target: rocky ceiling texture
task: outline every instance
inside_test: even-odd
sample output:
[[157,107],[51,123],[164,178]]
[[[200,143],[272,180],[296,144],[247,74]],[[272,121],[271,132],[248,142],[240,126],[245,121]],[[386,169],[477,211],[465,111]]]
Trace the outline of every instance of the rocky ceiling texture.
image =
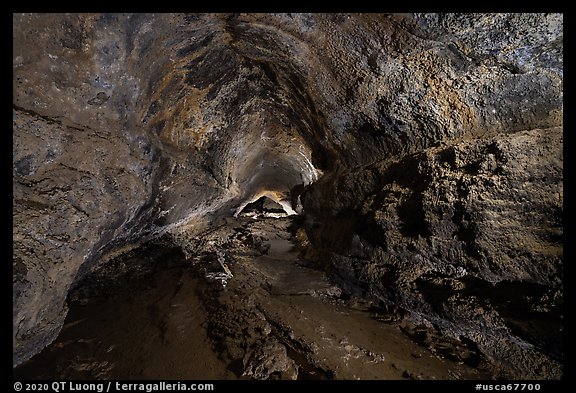
[[15,366],[39,352],[57,336],[66,315],[66,293],[83,277],[112,258],[158,236],[169,236],[177,243],[209,226],[218,216],[230,216],[243,204],[265,193],[303,213],[311,246],[308,257],[320,260],[343,287],[405,311],[406,315],[479,349],[488,358],[516,377],[559,378],[562,374],[562,332],[563,172],[563,16],[557,14],[17,14],[13,15],[13,362]]

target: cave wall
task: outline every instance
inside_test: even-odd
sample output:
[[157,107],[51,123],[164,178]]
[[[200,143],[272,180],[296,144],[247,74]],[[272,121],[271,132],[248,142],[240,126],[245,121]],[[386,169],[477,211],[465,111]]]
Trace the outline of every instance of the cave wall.
[[[75,283],[102,263],[160,233],[167,227],[165,215],[172,212],[171,223],[209,209],[208,205],[223,193],[214,177],[201,167],[202,157],[193,157],[164,143],[145,126],[138,113],[139,99],[143,99],[143,88],[153,76],[142,69],[148,65],[135,62],[134,51],[141,48],[140,40],[130,38],[139,16],[56,14],[14,14],[13,19],[13,194],[13,320],[14,364],[20,363],[39,351],[56,337],[66,315],[66,294]],[[165,65],[167,59],[157,53],[159,47],[147,52]],[[169,210],[177,202],[177,211]]]
[[[433,15],[393,16],[394,23],[407,33],[399,54],[389,49],[391,59],[383,64],[388,70],[379,84],[356,90],[355,105],[366,103],[358,109],[367,123],[354,131],[356,141],[364,147],[346,156],[347,168],[325,176],[305,193],[306,229],[317,251],[316,257],[349,291],[375,298],[386,306],[400,307],[414,320],[450,336],[467,339],[489,359],[500,366],[504,376],[516,378],[559,378],[562,374],[563,160],[562,117],[562,20],[556,15]],[[360,92],[370,92],[372,99],[365,101]]]
[[[429,302],[414,282],[436,282],[436,271],[457,282],[450,267],[467,269],[484,285],[530,282],[556,294],[561,285],[562,141],[563,15],[559,14],[13,14],[13,105],[14,365],[43,349],[58,333],[66,313],[65,295],[78,280],[112,257],[147,240],[168,234],[178,243],[222,215],[232,215],[241,204],[267,191],[289,199],[288,190],[312,184],[304,197],[309,236],[335,274],[389,302],[404,295],[403,305],[426,319],[453,325],[450,332],[473,332],[457,326],[462,320],[431,307],[451,308],[450,302]],[[392,286],[374,283],[386,275],[373,266],[409,266],[416,260],[430,269],[413,268],[401,286],[391,274],[384,280]],[[367,219],[375,233],[361,232],[350,223],[335,231],[325,229],[333,219],[342,223],[346,215]],[[499,250],[505,239],[524,245]],[[540,344],[524,335],[519,346]],[[501,211],[480,196],[504,203]],[[414,174],[415,180],[403,179],[395,171]],[[520,198],[528,200],[533,218]],[[536,159],[530,149],[543,151]],[[394,169],[393,161],[408,168]],[[363,247],[362,259],[353,254]],[[504,331],[510,323],[498,322]],[[384,241],[395,245],[391,252]],[[516,195],[507,186],[521,190]]]
[[321,178],[305,195],[306,227],[320,256],[339,283],[351,292],[376,299],[384,306],[404,309],[411,319],[457,339],[466,338],[494,363],[500,365],[504,376],[527,379],[561,377],[562,340],[563,216],[562,128],[551,128],[526,131],[487,138],[467,140],[447,146],[430,148],[395,161],[383,161],[354,172]]

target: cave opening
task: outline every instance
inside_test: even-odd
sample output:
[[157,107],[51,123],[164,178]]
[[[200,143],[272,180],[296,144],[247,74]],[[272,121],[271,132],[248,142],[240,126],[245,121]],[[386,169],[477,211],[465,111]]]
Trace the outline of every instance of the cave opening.
[[277,218],[281,217],[285,217],[289,214],[287,213],[282,205],[269,198],[266,196],[261,196],[257,201],[249,203],[239,212],[239,215],[255,218],[255,219],[260,216]]
[[[238,217],[242,212],[246,213],[250,212],[249,208],[260,206],[260,213],[267,217],[276,217],[296,215],[299,214],[292,208],[292,200],[290,197],[290,191],[287,190],[283,191],[272,191],[265,189],[253,193],[253,194],[238,206],[234,214],[234,217]],[[264,207],[264,202],[267,206],[272,205],[278,206],[282,212],[265,211]],[[254,208],[251,213],[257,213]],[[256,217],[259,215],[249,215],[252,217]],[[259,200],[262,203],[258,204]]]
[[563,340],[550,340],[563,333],[563,14],[31,14],[13,14],[13,375],[25,379],[562,379]]

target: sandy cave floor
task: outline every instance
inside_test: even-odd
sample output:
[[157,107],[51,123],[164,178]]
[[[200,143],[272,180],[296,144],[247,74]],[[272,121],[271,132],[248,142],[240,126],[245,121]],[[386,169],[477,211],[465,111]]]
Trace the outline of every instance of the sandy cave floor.
[[[38,355],[14,370],[14,378],[89,379],[449,379],[491,379],[488,365],[472,350],[443,338],[432,329],[416,325],[365,300],[345,294],[327,278],[325,273],[301,258],[297,239],[297,223],[291,218],[264,218],[259,220],[243,217],[236,219],[225,219],[223,225],[193,241],[193,258],[186,259],[181,252],[153,249],[141,252],[96,273],[69,296],[70,311],[59,337]],[[220,255],[226,268],[217,262]]]

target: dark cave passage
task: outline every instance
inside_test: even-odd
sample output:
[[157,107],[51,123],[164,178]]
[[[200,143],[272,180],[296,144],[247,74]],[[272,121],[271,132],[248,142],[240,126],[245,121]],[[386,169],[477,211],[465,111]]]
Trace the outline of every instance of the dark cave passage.
[[[563,339],[563,299],[563,15],[558,13],[444,14],[226,14],[28,14],[13,15],[13,374],[34,378],[126,378],[371,379],[561,379],[563,375]],[[193,368],[204,355],[207,369]]]

